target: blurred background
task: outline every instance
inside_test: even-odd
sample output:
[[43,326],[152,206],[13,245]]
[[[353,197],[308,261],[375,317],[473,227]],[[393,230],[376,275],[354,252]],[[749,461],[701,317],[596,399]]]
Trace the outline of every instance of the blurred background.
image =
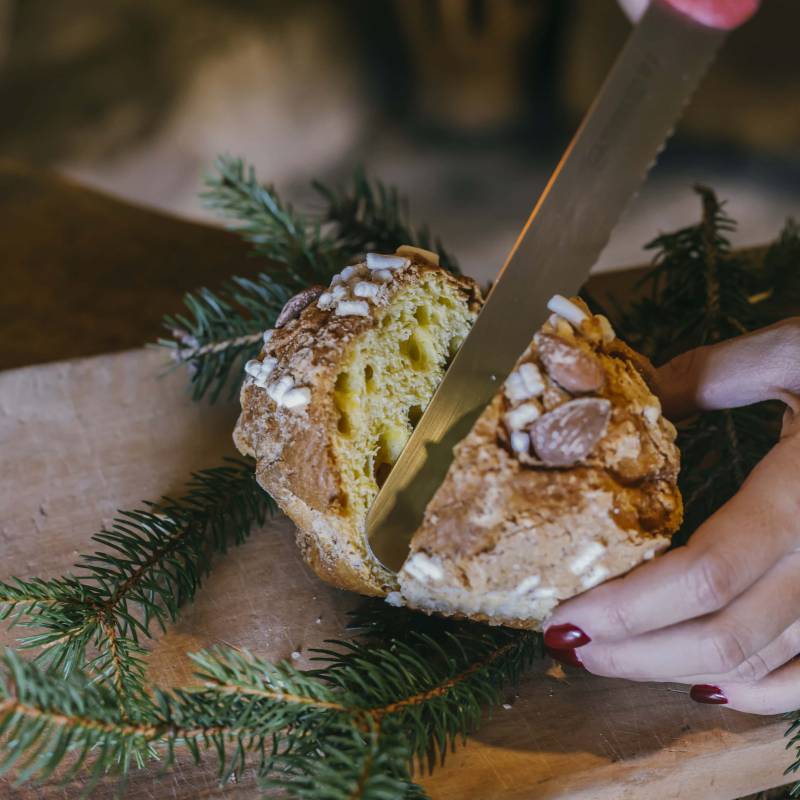
[[[358,163],[373,175],[401,187],[411,198],[414,219],[428,223],[459,256],[464,270],[484,279],[495,273],[562,149],[598,87],[631,26],[614,0],[247,0],[0,0],[0,158],[52,169],[126,199],[193,218],[206,216],[196,197],[202,173],[221,151],[246,157],[291,200],[307,202],[309,180],[344,181]],[[659,232],[696,219],[699,207],[689,187],[697,180],[716,188],[740,223],[739,243],[759,243],[774,237],[787,215],[800,214],[800,59],[797,54],[800,5],[796,0],[766,0],[754,22],[732,35],[642,194],[630,209],[601,260],[601,268],[643,262],[642,245]]]

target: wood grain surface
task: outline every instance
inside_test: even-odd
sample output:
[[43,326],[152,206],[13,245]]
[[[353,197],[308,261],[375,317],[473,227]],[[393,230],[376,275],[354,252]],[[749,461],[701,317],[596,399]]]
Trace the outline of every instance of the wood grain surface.
[[0,369],[137,347],[162,335],[161,315],[181,311],[183,293],[203,285],[216,287],[233,275],[253,276],[266,262],[249,257],[250,247],[238,236],[219,228],[184,220],[124,202],[46,172],[0,160],[0,330]]
[[[0,578],[62,575],[89,545],[88,538],[120,509],[179,490],[190,470],[217,464],[223,455],[233,453],[229,435],[237,410],[231,405],[192,405],[178,371],[161,378],[162,354],[140,350],[0,372]],[[564,679],[549,661],[539,664],[506,699],[511,709],[497,708],[481,730],[440,769],[422,780],[434,799],[516,800],[546,798],[725,800],[781,783],[788,756],[783,747],[784,722],[691,703],[683,686],[630,684],[571,672]],[[193,604],[153,647],[150,670],[153,681],[167,686],[192,680],[185,653],[217,643],[241,646],[274,659],[318,645],[325,637],[340,634],[344,614],[356,598],[321,584],[298,559],[289,522],[280,519],[255,532],[246,544],[221,559]],[[132,776],[123,796],[132,800],[259,797],[250,774],[239,775],[234,785],[217,787],[212,756],[201,769],[185,760],[165,775],[156,767]],[[79,796],[80,784],[13,787],[8,779],[1,779],[0,796],[3,800],[70,800]],[[108,784],[94,791],[91,798],[112,798],[115,786]],[[12,635],[2,632],[0,644],[13,643]]]

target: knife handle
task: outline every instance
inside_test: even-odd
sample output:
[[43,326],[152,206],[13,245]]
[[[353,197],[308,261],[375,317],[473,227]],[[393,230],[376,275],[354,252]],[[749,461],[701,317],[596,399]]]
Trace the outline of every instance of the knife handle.
[[663,4],[688,17],[699,24],[719,30],[730,31],[742,25],[754,15],[759,8],[760,0],[656,0]]

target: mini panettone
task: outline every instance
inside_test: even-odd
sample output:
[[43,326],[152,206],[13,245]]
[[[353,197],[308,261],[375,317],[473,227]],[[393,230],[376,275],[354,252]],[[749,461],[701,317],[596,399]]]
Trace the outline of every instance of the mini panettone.
[[427,611],[458,615],[497,624],[536,629],[559,602],[623,573],[667,547],[682,518],[682,502],[676,483],[680,463],[674,426],[662,416],[659,402],[647,386],[651,364],[618,339],[605,317],[591,315],[582,301],[555,297],[548,306],[553,312],[466,438],[456,447],[454,460],[444,481],[427,508],[421,528],[415,533],[410,554],[399,575],[400,591],[388,600]]
[[234,439],[241,452],[256,458],[257,479],[296,524],[298,543],[306,561],[321,577],[340,587],[387,598],[390,603],[517,627],[537,628],[558,602],[628,570],[667,547],[681,520],[682,504],[676,484],[679,462],[674,427],[662,416],[659,403],[648,387],[649,363],[618,339],[605,317],[591,315],[581,301],[553,297],[550,317],[466,438],[457,446],[450,470],[430,503],[399,576],[388,572],[369,555],[364,524],[370,505],[483,303],[476,284],[439,268],[436,254],[405,246],[392,255],[368,254],[364,262],[346,267],[327,287],[311,287],[287,303],[257,360],[248,363]]

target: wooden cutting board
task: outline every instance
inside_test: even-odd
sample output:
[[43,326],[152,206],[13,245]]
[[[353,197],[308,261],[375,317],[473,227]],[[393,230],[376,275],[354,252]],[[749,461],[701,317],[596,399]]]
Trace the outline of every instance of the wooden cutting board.
[[[224,454],[234,454],[229,435],[237,411],[234,405],[207,406],[190,403],[180,371],[161,378],[163,354],[137,349],[118,354],[0,372],[0,578],[61,575],[69,569],[79,553],[91,548],[88,536],[110,521],[115,511],[179,489],[190,470],[218,464]],[[485,725],[434,774],[421,780],[434,799],[498,800],[561,798],[612,799],[733,798],[780,783],[790,755],[783,750],[784,722],[691,703],[684,687],[615,681],[572,672],[560,678],[549,660],[533,669]],[[324,638],[341,634],[343,618],[355,597],[322,584],[303,566],[294,548],[291,525],[283,518],[255,531],[247,543],[220,559],[210,578],[177,624],[153,645],[151,676],[162,686],[189,683],[192,673],[184,653],[219,643],[240,646],[277,660],[319,644]],[[238,775],[236,785],[217,787],[212,755],[203,768],[185,761],[164,776],[155,768],[133,775],[124,797],[139,800],[158,798],[258,798],[251,774]],[[0,779],[2,800],[78,798],[80,785],[13,788],[7,779]],[[112,798],[113,785],[95,790],[92,798]],[[14,640],[3,630],[0,645]]]

